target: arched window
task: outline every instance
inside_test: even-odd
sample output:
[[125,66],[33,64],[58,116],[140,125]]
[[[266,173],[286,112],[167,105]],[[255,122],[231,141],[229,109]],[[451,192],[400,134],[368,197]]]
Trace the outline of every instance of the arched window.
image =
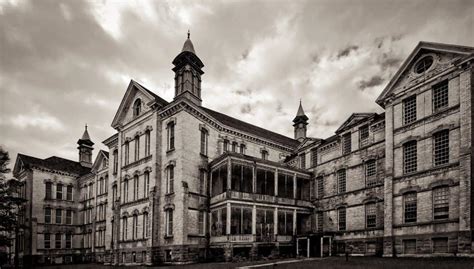
[[143,215],[143,238],[148,238],[148,231],[149,221],[148,212],[144,212]]
[[144,174],[144,197],[148,197],[149,193],[149,173],[150,175],[149,171],[145,171]]
[[137,239],[138,235],[138,215],[134,214],[133,216],[132,229],[132,238],[133,240]]
[[141,99],[137,99],[134,103],[133,108],[133,113],[134,117],[136,117],[140,115],[141,111]]
[[145,133],[145,157],[150,155],[150,130],[146,130]]
[[128,185],[129,183],[127,177],[124,181],[124,191],[123,195],[124,199],[124,203],[128,202]]
[[140,157],[140,137],[138,134],[135,138],[135,159],[133,160],[138,161]]
[[127,236],[128,230],[127,232],[128,227],[127,218],[125,215],[122,219],[122,240],[127,240]]
[[137,175],[135,175],[133,181],[134,188],[133,193],[133,200],[137,200],[139,195],[139,176]]
[[168,169],[167,178],[167,193],[173,193],[174,191],[174,165],[169,165],[167,171]]

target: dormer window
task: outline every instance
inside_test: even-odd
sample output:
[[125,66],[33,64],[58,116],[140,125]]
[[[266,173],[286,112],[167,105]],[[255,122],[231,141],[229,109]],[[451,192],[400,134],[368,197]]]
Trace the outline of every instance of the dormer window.
[[414,68],[415,73],[420,74],[421,74],[427,71],[432,65],[434,61],[433,57],[431,56],[428,56],[424,57],[417,62]]
[[141,99],[137,99],[134,103],[133,108],[133,113],[134,117],[136,117],[140,115],[141,111]]

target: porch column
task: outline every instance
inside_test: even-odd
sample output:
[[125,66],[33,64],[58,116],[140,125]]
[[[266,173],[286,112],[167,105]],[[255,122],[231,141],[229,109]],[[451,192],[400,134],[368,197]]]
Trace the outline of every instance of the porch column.
[[256,188],[256,183],[257,167],[255,162],[253,167],[252,182],[252,193],[256,193],[257,187]]
[[256,235],[256,213],[257,215],[256,210],[256,205],[253,205],[252,212],[252,234],[255,235]]
[[274,179],[275,177],[274,184],[274,196],[278,196],[278,175],[279,171],[280,170],[276,169]]
[[324,239],[322,236],[320,239],[320,256],[322,259],[324,252],[323,248],[324,244]]
[[274,213],[274,233],[275,239],[278,233],[278,208],[275,208]]
[[293,216],[293,235],[296,235],[297,230],[296,228],[297,222],[296,218],[297,220],[297,211],[298,210],[294,209]]
[[231,160],[232,159],[228,158],[227,163],[227,190],[231,190],[231,171],[232,173],[231,168]]
[[293,198],[296,199],[297,195],[296,197],[297,189],[297,185],[296,172],[293,176]]
[[307,258],[311,257],[310,256],[310,239],[308,236],[306,240],[307,240]]
[[229,235],[231,231],[231,204],[229,203],[227,203],[227,206],[226,211],[227,209],[226,221],[227,225],[226,226],[226,234]]

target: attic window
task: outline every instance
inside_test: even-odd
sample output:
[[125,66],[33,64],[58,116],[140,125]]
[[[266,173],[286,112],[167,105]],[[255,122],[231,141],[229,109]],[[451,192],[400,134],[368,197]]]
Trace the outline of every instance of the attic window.
[[420,74],[421,74],[427,71],[432,65],[434,61],[433,57],[431,56],[428,56],[424,57],[417,62],[414,69],[415,73]]
[[136,117],[140,115],[141,111],[141,99],[137,99],[134,103],[133,107],[133,111],[134,117]]

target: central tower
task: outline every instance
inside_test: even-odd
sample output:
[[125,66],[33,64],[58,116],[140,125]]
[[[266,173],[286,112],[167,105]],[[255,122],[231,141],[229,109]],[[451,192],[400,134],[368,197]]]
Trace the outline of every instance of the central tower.
[[204,73],[202,69],[204,65],[195,52],[193,44],[190,39],[190,34],[188,30],[188,35],[182,49],[181,53],[177,55],[173,61],[174,68],[172,69],[175,73],[175,100],[179,98],[185,98],[200,106],[202,105],[201,92],[201,77]]

